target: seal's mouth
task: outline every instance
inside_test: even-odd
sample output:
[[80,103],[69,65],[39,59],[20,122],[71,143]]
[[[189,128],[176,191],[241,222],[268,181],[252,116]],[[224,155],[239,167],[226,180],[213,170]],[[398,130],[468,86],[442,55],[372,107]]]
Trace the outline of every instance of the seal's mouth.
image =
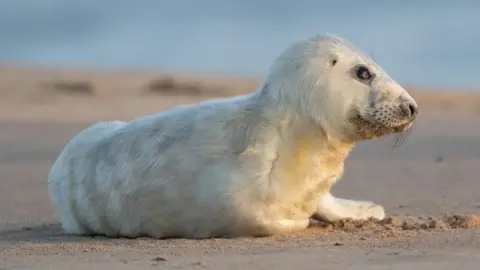
[[410,121],[404,124],[394,127],[393,126],[394,133],[399,133],[404,132],[410,129],[413,124],[413,120],[411,121]]
[[357,111],[355,111],[350,119],[350,121],[355,127],[357,135],[362,139],[373,139],[382,137],[388,135],[398,133],[403,133],[409,130],[413,124],[414,119],[408,121],[394,126],[387,126],[377,121],[372,117],[365,117]]

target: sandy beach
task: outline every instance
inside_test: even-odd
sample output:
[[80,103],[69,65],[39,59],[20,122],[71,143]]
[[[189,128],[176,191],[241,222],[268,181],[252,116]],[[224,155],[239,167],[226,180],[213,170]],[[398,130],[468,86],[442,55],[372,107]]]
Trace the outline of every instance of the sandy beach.
[[480,269],[480,96],[461,89],[448,89],[437,92],[427,87],[405,86],[418,101],[420,108],[418,119],[407,139],[400,147],[392,148],[393,138],[358,144],[347,161],[345,175],[334,188],[335,195],[348,198],[372,200],[385,206],[389,218],[381,222],[358,222],[344,221],[333,224],[315,223],[303,233],[263,238],[193,240],[117,239],[64,236],[48,197],[46,182],[48,172],[54,160],[71,137],[85,127],[97,121],[112,119],[129,119],[170,108],[177,105],[198,102],[206,99],[236,95],[251,92],[259,85],[261,78],[234,78],[204,75],[174,74],[134,71],[105,72],[79,69],[57,70],[0,66],[0,269],[256,269]]

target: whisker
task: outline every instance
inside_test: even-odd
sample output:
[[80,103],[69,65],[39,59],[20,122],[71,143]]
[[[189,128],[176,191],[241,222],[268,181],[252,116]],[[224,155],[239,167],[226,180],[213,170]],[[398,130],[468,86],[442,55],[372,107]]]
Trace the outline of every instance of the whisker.
[[393,142],[393,144],[391,144],[392,150],[393,150],[400,147],[405,141],[410,134],[413,127],[410,127],[409,129],[403,132],[396,134],[395,134]]

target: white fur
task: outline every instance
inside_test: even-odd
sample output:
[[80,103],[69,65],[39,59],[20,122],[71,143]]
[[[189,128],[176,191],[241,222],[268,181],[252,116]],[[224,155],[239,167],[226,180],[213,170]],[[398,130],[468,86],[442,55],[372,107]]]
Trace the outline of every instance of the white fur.
[[382,219],[385,217],[385,213],[383,207],[374,203],[367,201],[356,201],[343,199],[339,198],[336,198],[329,192],[322,196],[315,212],[314,217],[318,219],[328,220],[332,221],[337,220],[348,218],[355,219],[367,219],[369,218]]
[[[384,217],[383,208],[370,202],[359,202],[334,198],[330,193],[330,188],[343,173],[343,163],[356,141],[373,138],[359,132],[359,126],[348,120],[354,108],[370,122],[378,126],[394,126],[410,123],[414,118],[399,117],[399,103],[405,100],[417,106],[404,89],[395,82],[370,59],[345,40],[332,36],[319,36],[297,42],[276,60],[262,87],[252,94],[179,107],[128,122],[119,121],[98,123],[79,133],[68,143],[53,165],[48,178],[49,193],[66,233],[85,235],[101,234],[113,237],[131,237],[148,236],[162,238],[170,237],[203,238],[211,237],[260,236],[303,230],[307,227],[311,216],[332,220],[349,217],[359,219],[372,217],[380,219]],[[369,85],[355,79],[350,71],[357,63],[366,65],[377,75]],[[388,110],[397,116],[382,116]]]

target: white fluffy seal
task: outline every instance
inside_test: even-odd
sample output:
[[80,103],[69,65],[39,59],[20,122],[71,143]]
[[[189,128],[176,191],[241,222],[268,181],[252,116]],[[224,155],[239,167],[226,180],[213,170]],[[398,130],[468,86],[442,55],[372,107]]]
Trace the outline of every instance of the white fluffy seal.
[[128,122],[117,121],[97,123],[74,136],[57,158],[48,176],[49,193],[65,232],[77,235],[104,235],[112,237],[133,237],[148,236],[158,238],[180,237],[189,238],[260,236],[303,230],[308,226],[310,217],[331,220],[346,218],[360,219],[373,218],[381,219],[385,216],[383,207],[367,201],[356,201],[337,198],[330,193],[330,189],[343,173],[344,161],[356,142],[375,138],[409,129],[418,111],[418,106],[412,97],[372,60],[349,42],[339,37],[326,35],[297,42],[280,55],[273,65],[263,84],[257,91],[244,96],[208,101],[198,104],[179,107]]

